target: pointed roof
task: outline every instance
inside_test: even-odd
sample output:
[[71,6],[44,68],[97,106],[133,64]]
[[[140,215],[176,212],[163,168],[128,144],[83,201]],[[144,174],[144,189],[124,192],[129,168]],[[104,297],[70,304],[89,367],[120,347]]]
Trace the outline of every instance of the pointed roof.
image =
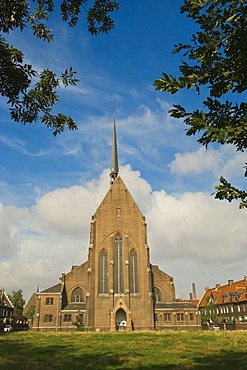
[[14,307],[10,299],[6,293],[5,293],[4,289],[0,289],[0,305],[8,306],[9,307],[14,308]]
[[112,150],[111,169],[110,176],[111,180],[111,184],[114,182],[117,177],[119,172],[118,161],[117,142],[116,134],[116,130],[115,115],[113,120],[112,135]]
[[125,203],[129,201],[133,203],[131,209],[134,210],[139,213],[139,215],[143,220],[143,222],[145,222],[145,218],[142,213],[138,205],[127,187],[124,182],[120,175],[118,175],[114,181],[113,179],[112,185],[108,191],[100,204],[97,209],[93,217],[95,218],[102,208],[104,208],[108,205],[113,203],[115,200],[117,204],[118,202],[119,204],[119,198],[122,198],[121,197],[120,193],[125,194],[123,198]]

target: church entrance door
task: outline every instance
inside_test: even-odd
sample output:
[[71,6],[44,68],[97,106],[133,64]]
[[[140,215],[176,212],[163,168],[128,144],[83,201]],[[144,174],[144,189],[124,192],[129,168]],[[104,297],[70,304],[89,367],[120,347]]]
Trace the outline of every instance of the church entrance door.
[[126,315],[125,311],[121,308],[117,310],[115,318],[116,326],[116,330],[125,330],[126,326]]

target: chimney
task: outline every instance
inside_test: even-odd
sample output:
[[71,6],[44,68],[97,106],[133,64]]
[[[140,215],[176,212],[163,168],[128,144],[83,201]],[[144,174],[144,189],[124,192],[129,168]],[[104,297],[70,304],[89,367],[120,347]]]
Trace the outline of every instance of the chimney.
[[245,289],[247,292],[247,275],[244,275]]
[[221,286],[220,285],[218,282],[215,286],[216,290],[217,289]]
[[195,283],[192,283],[192,299],[197,299],[196,292],[196,288]]
[[192,294],[193,293],[189,293],[189,300],[192,300],[193,299]]
[[228,286],[231,286],[234,280],[228,280]]
[[62,275],[59,280],[60,280],[61,283],[64,283],[65,281],[65,274],[66,273],[62,272]]

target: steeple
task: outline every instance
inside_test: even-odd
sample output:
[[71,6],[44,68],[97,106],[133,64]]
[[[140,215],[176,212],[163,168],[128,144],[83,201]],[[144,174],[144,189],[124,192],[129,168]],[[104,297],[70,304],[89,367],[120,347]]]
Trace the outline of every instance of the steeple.
[[119,170],[118,163],[117,143],[116,133],[116,130],[115,115],[113,120],[112,135],[112,155],[111,166],[110,179],[110,183],[113,184],[118,175]]

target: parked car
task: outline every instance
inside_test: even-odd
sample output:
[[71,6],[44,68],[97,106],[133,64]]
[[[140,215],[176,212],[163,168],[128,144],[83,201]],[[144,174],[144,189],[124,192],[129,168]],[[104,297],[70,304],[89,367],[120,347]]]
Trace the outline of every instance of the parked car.
[[220,330],[220,329],[219,325],[212,325],[211,328],[213,330]]
[[5,325],[4,329],[2,330],[5,332],[9,332],[13,330],[11,325]]

